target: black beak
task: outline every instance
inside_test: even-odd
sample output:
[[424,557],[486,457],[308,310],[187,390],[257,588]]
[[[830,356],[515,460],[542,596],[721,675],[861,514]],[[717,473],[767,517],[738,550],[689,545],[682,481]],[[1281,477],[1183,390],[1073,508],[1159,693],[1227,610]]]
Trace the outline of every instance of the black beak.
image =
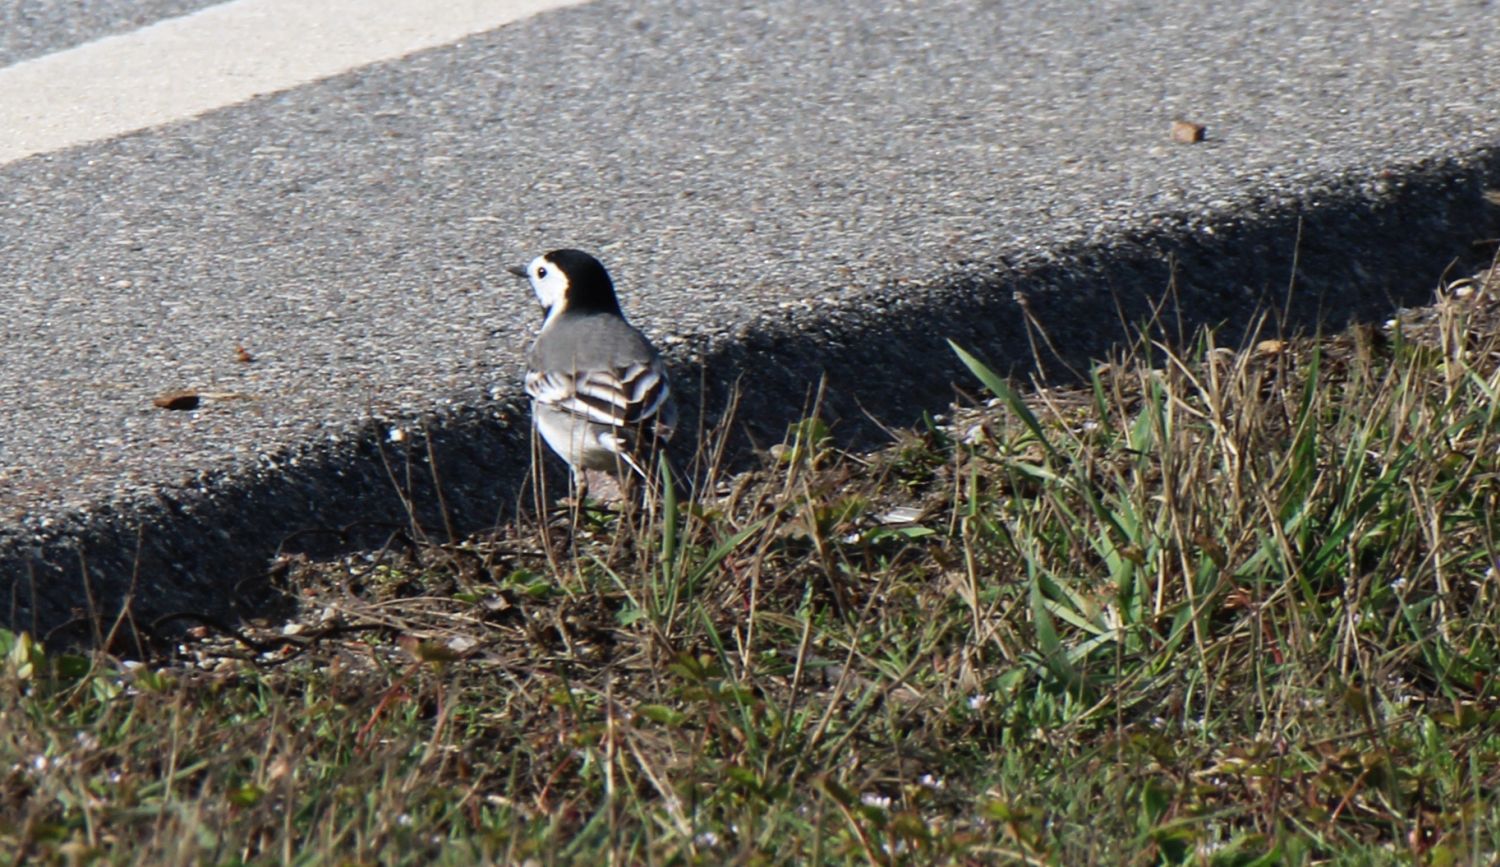
[[510,266],[505,269],[513,275],[522,279],[528,279],[529,275],[525,267],[521,266]]

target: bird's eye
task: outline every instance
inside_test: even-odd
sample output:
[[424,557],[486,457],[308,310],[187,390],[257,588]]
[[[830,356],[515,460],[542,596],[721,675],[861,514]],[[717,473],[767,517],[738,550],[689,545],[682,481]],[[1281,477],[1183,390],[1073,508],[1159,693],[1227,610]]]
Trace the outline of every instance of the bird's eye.
[[538,279],[544,279],[548,276],[548,271],[546,267],[538,267],[537,271],[537,275]]

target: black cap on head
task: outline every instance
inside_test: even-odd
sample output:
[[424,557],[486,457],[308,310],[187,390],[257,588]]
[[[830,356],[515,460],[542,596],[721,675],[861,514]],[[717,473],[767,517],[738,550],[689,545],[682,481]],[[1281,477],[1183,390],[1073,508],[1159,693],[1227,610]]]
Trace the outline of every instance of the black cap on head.
[[611,278],[602,264],[592,255],[576,249],[560,249],[546,253],[545,258],[563,271],[568,277],[568,290],[567,307],[573,310],[590,310],[616,312],[620,310]]

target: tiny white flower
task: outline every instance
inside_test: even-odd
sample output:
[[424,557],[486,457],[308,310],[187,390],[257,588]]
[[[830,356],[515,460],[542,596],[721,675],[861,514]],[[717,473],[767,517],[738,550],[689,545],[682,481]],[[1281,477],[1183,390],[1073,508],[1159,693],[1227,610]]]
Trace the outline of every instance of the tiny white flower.
[[888,797],[880,795],[877,793],[866,793],[861,796],[861,802],[867,806],[883,809],[889,809],[892,800]]
[[968,699],[968,705],[971,710],[977,711],[983,708],[990,700],[988,695],[982,694],[975,694]]
[[697,846],[709,848],[719,846],[721,841],[718,835],[712,831],[705,831],[695,836],[694,841]]

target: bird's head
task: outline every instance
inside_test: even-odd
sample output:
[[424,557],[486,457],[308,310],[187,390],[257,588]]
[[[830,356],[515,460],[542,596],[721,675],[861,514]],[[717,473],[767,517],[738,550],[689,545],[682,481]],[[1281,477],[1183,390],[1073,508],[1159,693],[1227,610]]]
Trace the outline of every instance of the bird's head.
[[523,267],[512,267],[508,269],[512,274],[528,281],[545,313],[547,323],[565,311],[620,312],[611,277],[599,261],[587,253],[574,249],[559,249],[540,255]]

